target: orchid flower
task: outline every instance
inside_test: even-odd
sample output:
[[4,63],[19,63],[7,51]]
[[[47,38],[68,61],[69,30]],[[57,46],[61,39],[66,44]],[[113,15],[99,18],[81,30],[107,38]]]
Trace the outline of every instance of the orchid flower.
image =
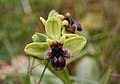
[[78,21],[73,19],[70,17],[70,13],[68,11],[65,15],[63,20],[62,23],[64,26],[64,30],[62,31],[67,31],[71,33],[75,33],[77,31],[82,31],[82,27],[81,26],[78,22]]
[[45,18],[40,17],[40,19],[45,26],[46,35],[39,33],[35,33],[32,37],[33,42],[26,45],[24,50],[26,53],[27,54],[33,56],[37,58],[46,60],[50,60],[52,68],[57,71],[59,71],[63,70],[66,66],[66,58],[74,57],[75,56],[80,53],[80,52],[84,47],[86,45],[86,41],[85,37],[70,33],[71,34],[62,34],[62,27],[63,27],[61,18],[63,17],[63,16],[59,14],[55,11],[53,11],[55,10],[51,11],[49,15],[47,20],[43,19]]

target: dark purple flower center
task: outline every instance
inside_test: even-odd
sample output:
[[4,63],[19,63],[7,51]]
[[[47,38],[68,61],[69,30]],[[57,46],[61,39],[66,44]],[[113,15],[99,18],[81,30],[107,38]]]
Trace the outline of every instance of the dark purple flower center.
[[51,60],[52,68],[58,71],[63,70],[64,69],[66,65],[66,60],[65,62],[64,56],[63,45],[59,43],[56,41],[55,43],[54,41],[51,47],[52,52],[51,53],[52,55]]
[[66,65],[66,62],[63,56],[58,56],[60,57],[52,57],[51,60],[51,64],[53,69],[57,71],[60,71],[64,69]]
[[49,49],[45,51],[47,52],[44,53],[44,58],[46,59],[50,59],[51,61],[52,68],[57,71],[60,71],[64,69],[66,65],[65,57],[70,57],[71,55],[70,51],[66,48],[63,47],[63,44],[61,44],[57,41],[55,42],[53,42]]

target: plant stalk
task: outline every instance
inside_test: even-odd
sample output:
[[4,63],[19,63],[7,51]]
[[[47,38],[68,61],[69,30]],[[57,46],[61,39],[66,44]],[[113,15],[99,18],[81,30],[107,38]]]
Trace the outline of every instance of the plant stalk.
[[40,84],[41,81],[44,75],[46,69],[48,65],[50,60],[48,60],[43,71],[41,76],[38,82],[38,84]]

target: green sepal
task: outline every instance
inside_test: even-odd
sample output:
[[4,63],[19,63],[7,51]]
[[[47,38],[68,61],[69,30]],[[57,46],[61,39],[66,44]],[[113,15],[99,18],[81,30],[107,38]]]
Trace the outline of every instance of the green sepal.
[[46,20],[42,17],[40,17],[40,19],[44,26],[46,24]]
[[32,37],[33,42],[46,42],[47,36],[43,34],[39,33],[36,32]]
[[59,43],[64,44],[64,41],[67,39],[74,37],[78,37],[80,35],[74,34],[65,34],[62,36],[61,37],[59,41]]
[[66,40],[67,39],[74,37],[79,37],[79,35],[75,34],[65,34],[62,36],[66,36]]
[[44,57],[44,53],[49,47],[49,45],[45,42],[39,43],[41,42],[32,42],[34,43],[27,44],[24,49],[25,53],[29,55],[34,56],[38,58],[43,59]]
[[59,13],[54,10],[51,10],[48,16],[48,18],[52,17],[56,17],[58,14]]
[[73,37],[66,40],[65,39],[64,47],[69,49],[71,52],[73,57],[74,56],[75,56],[79,54],[82,49],[83,49],[86,44],[86,39],[82,36],[76,36],[78,37]]
[[68,32],[64,26],[63,25],[62,31],[62,35],[67,34],[73,34],[69,32],[69,30]]
[[61,33],[61,23],[60,19],[55,17],[52,17],[48,19],[46,25],[45,24],[46,33],[49,38],[53,40],[59,40]]

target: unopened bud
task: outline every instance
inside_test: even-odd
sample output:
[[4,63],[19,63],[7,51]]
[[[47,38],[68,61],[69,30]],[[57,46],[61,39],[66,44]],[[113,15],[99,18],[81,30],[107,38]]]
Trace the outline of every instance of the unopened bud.
[[70,23],[66,20],[63,20],[62,23],[64,26],[68,26],[69,24]]
[[70,17],[70,13],[68,11],[65,15],[65,17]]

